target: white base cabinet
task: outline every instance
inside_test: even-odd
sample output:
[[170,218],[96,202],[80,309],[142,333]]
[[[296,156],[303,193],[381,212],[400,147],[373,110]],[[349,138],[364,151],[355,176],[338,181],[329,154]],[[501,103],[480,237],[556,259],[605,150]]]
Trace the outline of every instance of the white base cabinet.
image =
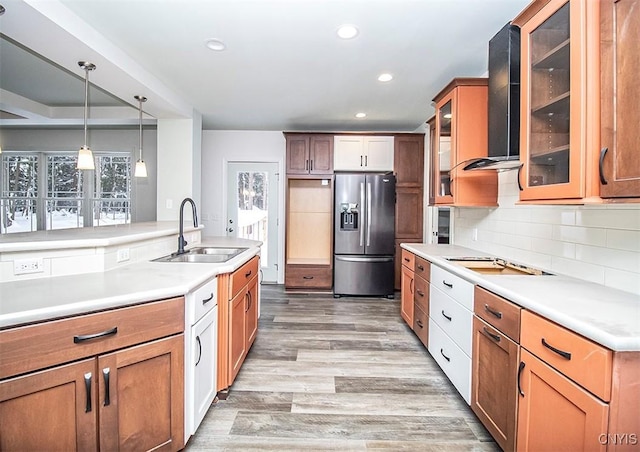
[[464,399],[469,406],[471,402],[471,369],[472,365],[471,360],[439,326],[434,320],[429,319],[429,351],[435,360]]

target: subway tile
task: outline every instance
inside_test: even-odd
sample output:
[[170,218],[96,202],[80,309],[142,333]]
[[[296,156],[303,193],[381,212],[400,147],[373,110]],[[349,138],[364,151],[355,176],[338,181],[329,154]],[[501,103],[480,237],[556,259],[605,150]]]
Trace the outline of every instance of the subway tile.
[[640,231],[619,230],[613,229],[608,229],[606,232],[606,246],[610,248],[639,252],[640,252]]
[[557,273],[593,282],[600,284],[604,284],[604,267],[597,265],[574,260],[557,257],[552,257],[552,263],[551,270]]
[[573,243],[564,242],[555,240],[540,238],[532,238],[531,243],[531,249],[539,253],[571,259],[576,259],[576,245]]
[[556,240],[581,244],[597,246],[605,246],[606,242],[606,230],[599,228],[590,228],[574,226],[554,226],[552,238]]
[[640,274],[612,268],[605,268],[605,279],[604,284],[609,287],[614,288],[639,295],[640,297]]
[[609,248],[581,245],[577,245],[576,250],[576,259],[585,262],[635,273],[640,273],[640,253]]
[[582,226],[593,228],[603,228],[620,229],[640,231],[640,212],[637,210],[622,209],[604,208],[587,208],[576,211],[576,224]]

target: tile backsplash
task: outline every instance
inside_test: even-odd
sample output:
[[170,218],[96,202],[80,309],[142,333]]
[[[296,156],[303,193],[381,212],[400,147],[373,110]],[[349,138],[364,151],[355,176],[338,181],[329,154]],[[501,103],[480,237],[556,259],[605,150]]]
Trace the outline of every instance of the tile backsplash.
[[[558,273],[601,284],[640,295],[640,204],[615,204],[576,206],[562,205],[517,205],[519,194],[516,179],[517,171],[499,173],[499,208],[456,208],[454,216],[454,243],[527,264],[540,267],[553,273]],[[474,230],[477,230],[477,240],[473,240]]]

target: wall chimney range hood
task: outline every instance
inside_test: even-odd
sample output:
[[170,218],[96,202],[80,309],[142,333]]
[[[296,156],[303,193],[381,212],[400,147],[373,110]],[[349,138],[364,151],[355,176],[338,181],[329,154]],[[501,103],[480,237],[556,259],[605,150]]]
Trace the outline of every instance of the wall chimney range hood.
[[508,22],[489,42],[488,51],[488,128],[488,157],[471,160],[465,163],[464,170],[494,170],[503,171],[520,168],[521,164],[519,157],[520,90],[520,28]]

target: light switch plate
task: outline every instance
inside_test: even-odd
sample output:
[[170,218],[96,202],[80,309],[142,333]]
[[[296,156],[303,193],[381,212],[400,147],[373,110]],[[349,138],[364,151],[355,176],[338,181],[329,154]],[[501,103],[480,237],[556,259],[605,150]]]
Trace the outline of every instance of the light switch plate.
[[118,249],[117,254],[117,262],[119,263],[124,261],[128,261],[130,258],[130,249],[128,248],[121,248],[123,249]]

